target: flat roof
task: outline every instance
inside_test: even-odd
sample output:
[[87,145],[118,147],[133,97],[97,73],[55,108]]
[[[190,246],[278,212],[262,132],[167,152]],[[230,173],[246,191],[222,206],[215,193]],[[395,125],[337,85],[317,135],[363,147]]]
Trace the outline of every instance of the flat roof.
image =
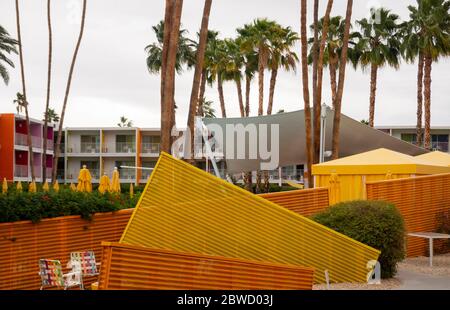
[[[399,125],[396,125],[392,126],[376,126],[373,128],[378,129],[416,129],[416,126],[414,125],[407,125],[403,126]],[[450,130],[450,126],[431,126],[431,130]]]

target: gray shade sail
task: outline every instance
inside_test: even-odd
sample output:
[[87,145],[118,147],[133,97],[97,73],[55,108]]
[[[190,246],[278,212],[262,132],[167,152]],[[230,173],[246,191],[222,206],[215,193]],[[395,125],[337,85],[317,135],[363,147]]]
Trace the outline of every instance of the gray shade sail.
[[[279,158],[277,166],[286,166],[306,163],[305,123],[304,110],[267,116],[243,118],[203,118],[204,124],[213,131],[217,128],[221,128],[223,135],[222,141],[228,141],[219,144],[225,155],[228,173],[236,173],[244,171],[252,171],[261,169],[261,163],[269,161],[257,151],[257,157],[251,157],[248,151],[251,145],[259,147],[258,139],[252,138],[248,134],[240,132],[237,134],[227,129],[240,125],[256,128],[258,137],[264,137],[269,145],[268,149],[274,154],[276,146],[271,149],[271,142],[278,138],[278,154]],[[429,152],[428,151],[370,127],[342,114],[341,118],[340,141],[340,151],[339,156],[343,157],[380,148],[384,148],[414,156]],[[332,139],[332,132],[334,111],[328,107],[326,116],[325,151],[331,151]],[[238,148],[245,146],[246,153],[244,158],[238,158],[232,155]],[[274,126],[279,128],[277,136],[277,131],[265,130],[264,124],[269,128]],[[232,133],[235,139],[229,138]]]

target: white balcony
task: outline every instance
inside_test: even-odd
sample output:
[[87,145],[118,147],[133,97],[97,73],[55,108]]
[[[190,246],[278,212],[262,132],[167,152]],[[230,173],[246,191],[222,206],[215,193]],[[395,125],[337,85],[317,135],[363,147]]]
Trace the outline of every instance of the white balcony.
[[128,154],[132,154],[136,153],[136,146],[134,143],[124,142],[116,142],[118,143],[109,144],[105,145],[102,150],[103,153]]
[[95,154],[100,152],[100,144],[98,143],[92,142],[83,142],[79,145],[74,145],[68,146],[67,152],[70,153],[90,154]]
[[[73,181],[73,182],[77,182],[80,170],[82,169],[78,170],[69,170],[67,173],[67,179]],[[99,169],[88,169],[91,175],[91,178],[94,180],[98,180],[99,178]],[[63,171],[59,171],[62,180],[63,176]]]
[[14,176],[17,177],[23,178],[24,177],[28,177],[28,166],[26,165],[15,165]]
[[26,134],[16,133],[15,134],[15,145],[27,146],[27,136]]
[[160,144],[158,143],[142,143],[141,146],[141,153],[146,154],[159,154],[160,152]]

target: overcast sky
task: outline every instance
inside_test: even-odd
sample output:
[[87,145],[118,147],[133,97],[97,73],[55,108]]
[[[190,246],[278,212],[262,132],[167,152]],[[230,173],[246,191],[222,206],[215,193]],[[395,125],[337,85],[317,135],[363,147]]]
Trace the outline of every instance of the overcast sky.
[[[157,39],[150,28],[164,18],[164,0],[88,0],[85,31],[75,69],[65,122],[65,126],[115,126],[121,115],[125,115],[140,127],[160,127],[160,86],[159,75],[150,75],[146,68],[144,47]],[[21,0],[22,35],[28,98],[30,103],[30,116],[42,119],[45,104],[47,70],[48,38],[45,0]],[[210,22],[210,29],[218,30],[222,37],[235,37],[235,29],[259,17],[273,19],[300,32],[300,0],[213,0]],[[403,63],[398,71],[386,68],[379,71],[375,121],[376,125],[414,125],[416,109],[416,66]],[[81,0],[52,0],[53,40],[53,67],[51,105],[60,115],[69,67],[79,30],[79,18],[81,14]],[[370,77],[368,72],[355,71],[348,66],[343,101],[343,113],[358,120],[368,119],[369,85]],[[449,100],[449,83],[450,61],[442,58],[438,64],[433,64],[432,79],[432,125],[450,125]],[[273,110],[293,111],[303,108],[301,81],[300,74],[281,72],[278,77]],[[177,125],[185,127],[193,74],[193,70],[176,77]],[[353,20],[366,17],[370,5],[381,5],[389,8],[403,19],[408,17],[407,5],[414,4],[415,0],[390,1],[386,0],[372,1],[354,0]],[[13,101],[16,92],[21,89],[18,58],[14,55],[12,59],[16,64],[16,69],[10,69],[11,80],[7,87],[0,81],[0,113],[15,112]],[[182,26],[188,30],[193,39],[200,25],[203,6],[203,0],[184,0]],[[0,0],[0,23],[16,38],[14,0]],[[224,87],[227,112],[229,117],[239,115],[235,85],[227,82]],[[332,15],[345,15],[346,0],[335,0]],[[220,116],[217,89],[208,88],[206,98],[214,101],[214,107]],[[325,71],[323,99],[330,105],[329,71]],[[257,111],[257,88],[256,79],[252,88],[251,103],[252,115]],[[267,106],[269,74],[266,74],[266,88],[264,104]],[[320,0],[322,16],[327,1]],[[312,10],[308,16],[311,23]],[[312,0],[308,4],[312,9]]]

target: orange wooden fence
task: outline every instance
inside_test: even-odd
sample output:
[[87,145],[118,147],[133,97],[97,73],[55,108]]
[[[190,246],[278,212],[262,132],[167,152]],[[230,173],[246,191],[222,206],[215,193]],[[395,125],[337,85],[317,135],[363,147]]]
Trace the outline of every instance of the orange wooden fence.
[[261,194],[260,196],[272,202],[284,207],[301,215],[306,216],[310,216],[320,212],[329,207],[329,195],[328,188],[316,188],[314,189],[309,189],[279,192],[265,194]]
[[[369,200],[382,200],[391,202],[399,209],[405,220],[406,228],[408,232],[436,232],[439,224],[438,219],[441,213],[450,211],[450,174],[437,175],[403,179],[399,179],[367,183],[367,196]],[[420,238],[412,237],[408,237],[407,253],[408,257],[420,256],[428,254],[428,241]],[[436,239],[435,243],[439,246],[439,242]]]
[[0,289],[40,289],[40,279],[38,275],[38,260],[42,258],[59,259],[64,267],[67,263],[71,251],[91,249],[95,251],[97,261],[101,259],[101,241],[118,241],[132,213],[132,208],[111,213],[100,213],[93,216],[92,221],[86,221],[77,216],[70,216],[46,219],[34,225],[31,221],[24,221],[0,224]]
[[99,289],[108,289],[112,290],[123,289],[135,290],[140,289],[148,290],[155,289],[189,290],[210,289],[217,290],[240,289],[254,289],[261,290],[279,289],[312,290],[314,268],[260,262],[199,254],[195,254],[116,243],[104,242],[103,249],[102,267],[99,279]]

